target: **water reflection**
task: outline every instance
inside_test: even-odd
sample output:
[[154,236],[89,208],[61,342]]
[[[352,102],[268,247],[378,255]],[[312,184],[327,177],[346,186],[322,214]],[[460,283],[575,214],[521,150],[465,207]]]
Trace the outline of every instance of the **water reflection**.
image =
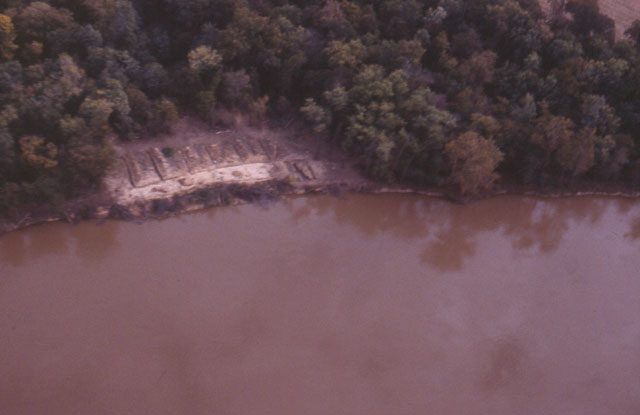
[[[480,233],[497,232],[508,240],[513,248],[531,254],[551,254],[556,251],[572,222],[596,225],[601,219],[610,201],[604,198],[572,198],[555,200],[517,197],[499,197],[462,206],[437,199],[414,196],[399,197],[395,195],[350,195],[351,203],[342,203],[333,198],[320,197],[290,200],[284,203],[296,223],[308,215],[324,216],[332,215],[338,223],[353,226],[364,235],[370,237],[379,233],[387,233],[396,238],[413,241],[421,245],[423,261],[443,271],[455,271],[463,268],[465,260],[477,253],[477,238]],[[640,220],[631,224],[630,236],[634,239],[640,237]],[[629,201],[620,201],[616,203],[617,209],[631,209],[634,205]],[[370,198],[375,198],[375,203],[370,203]]]
[[92,223],[88,223],[78,226],[74,232],[71,232],[71,236],[74,241],[75,249],[76,254],[86,261],[97,261],[104,260],[117,246],[117,239],[119,228],[121,223],[114,221],[100,225],[96,225]]
[[4,235],[0,237],[0,264],[9,264],[14,266],[18,266],[24,264],[25,252],[25,236],[21,233],[15,232],[8,235]]
[[101,226],[91,222],[85,222],[76,226],[56,223],[38,225],[23,231],[19,231],[0,236],[0,270],[4,264],[17,267],[27,264],[49,255],[64,256],[71,252],[87,261],[96,261],[104,259],[117,245],[117,237],[120,224],[115,221],[111,221]]
[[[372,236],[379,232],[390,233],[398,238],[405,239],[421,238],[428,235],[431,228],[436,223],[432,220],[426,220],[429,215],[431,209],[440,207],[432,203],[434,199],[410,197],[394,197],[390,195],[369,196],[365,195],[350,195],[346,203],[336,198],[328,197],[316,197],[288,199],[283,202],[290,213],[292,219],[297,222],[310,215],[321,216],[333,215],[338,224],[343,225],[347,224],[353,226],[364,235]],[[371,204],[372,198],[376,200],[376,204]]]
[[489,361],[489,365],[482,380],[481,388],[488,392],[494,392],[509,385],[514,384],[522,374],[526,353],[524,346],[520,340],[514,336],[497,339],[493,344],[490,351]]
[[632,223],[629,232],[624,236],[631,238],[632,240],[636,240],[640,238],[640,217],[635,219]]
[[[354,195],[345,201],[324,197],[292,199],[266,209],[254,206],[215,209],[141,225],[111,222],[101,227],[86,222],[77,227],[61,224],[48,226],[49,236],[34,228],[0,238],[0,324],[0,414],[95,413],[160,414],[188,413],[413,414],[429,413],[562,414],[570,413],[635,415],[640,413],[640,314],[637,243],[624,236],[640,212],[640,207],[609,200],[553,200],[499,198],[464,206],[422,197],[391,195],[374,197]],[[13,268],[4,258],[25,264]]]
[[626,216],[635,216],[635,219],[631,221],[629,231],[624,234],[624,237],[629,238],[635,240],[640,238],[640,214],[634,214],[633,210],[639,206],[640,206],[640,201],[635,200],[623,199],[616,199],[615,204],[617,212]]
[[65,255],[68,251],[68,228],[48,224],[44,224],[32,228],[25,232],[20,231],[7,234],[0,237],[0,257],[3,263],[9,264],[15,266],[19,266],[34,260],[45,255],[50,254]]
[[[508,240],[513,248],[531,255],[552,253],[556,251],[572,222],[597,225],[608,205],[629,216],[638,203],[621,199],[591,198],[574,198],[555,200],[515,197],[501,197],[461,206],[437,199],[418,196],[378,195],[350,195],[347,203],[331,197],[315,197],[286,199],[282,203],[289,213],[289,218],[295,225],[310,215],[321,217],[331,216],[338,224],[352,226],[368,238],[381,233],[419,245],[422,261],[443,271],[456,271],[462,269],[466,260],[477,253],[479,233],[497,232]],[[103,260],[117,245],[119,222],[111,221],[103,226],[96,226],[91,222],[84,223],[70,231],[69,225],[47,224],[34,227],[25,232],[14,232],[0,237],[0,264],[20,266],[46,255],[64,255],[71,249],[84,260],[91,261]],[[633,240],[640,240],[640,216],[629,223],[629,230],[624,236]],[[206,210],[207,217],[214,221],[219,209]],[[228,207],[229,211],[237,213],[239,207]]]

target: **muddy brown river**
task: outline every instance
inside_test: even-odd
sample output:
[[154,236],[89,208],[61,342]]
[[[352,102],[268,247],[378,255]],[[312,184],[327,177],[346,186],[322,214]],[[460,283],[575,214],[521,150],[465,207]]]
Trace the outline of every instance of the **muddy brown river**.
[[496,414],[595,415],[640,414],[640,201],[600,198],[549,200],[505,196],[460,207],[437,199],[402,195],[352,196],[344,200],[327,197],[294,198],[269,205],[219,208],[141,225],[121,222],[44,225],[0,237],[0,414],[368,414]]

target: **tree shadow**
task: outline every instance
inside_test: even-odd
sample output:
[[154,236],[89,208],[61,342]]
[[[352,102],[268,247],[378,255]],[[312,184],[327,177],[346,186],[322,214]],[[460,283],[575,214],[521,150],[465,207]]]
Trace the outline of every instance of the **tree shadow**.
[[429,198],[402,197],[398,198],[394,195],[382,194],[384,195],[347,195],[346,200],[342,200],[330,196],[304,197],[304,202],[300,203],[301,199],[285,200],[284,204],[290,213],[290,218],[296,223],[309,215],[322,216],[332,215],[339,225],[349,225],[354,227],[364,236],[371,237],[379,233],[387,233],[402,239],[409,239],[420,238],[429,234],[431,223],[424,219],[432,207],[436,207]]
[[600,220],[607,206],[604,200],[565,199],[559,200],[545,200],[533,198],[511,197],[500,197],[465,206],[451,207],[449,220],[436,234],[436,240],[427,244],[422,259],[442,271],[454,271],[462,269],[465,259],[475,254],[478,234],[485,232],[498,232],[508,240],[514,250],[527,251],[533,254],[551,254],[557,250],[572,221],[577,222],[586,222],[594,224]]
[[47,255],[64,255],[69,251],[68,240],[67,227],[56,224],[41,224],[30,228],[9,233],[0,237],[0,258],[3,264],[7,264],[16,267],[36,260]]
[[88,223],[78,226],[71,231],[68,235],[75,241],[75,253],[85,261],[100,261],[105,259],[117,246],[117,238],[121,224],[119,221],[110,221],[102,225],[98,226]]
[[[619,199],[616,204],[617,210],[620,213],[629,215],[632,214],[637,215],[636,211],[640,209],[640,204],[637,200],[633,199]],[[640,216],[638,216],[630,222],[629,230],[624,234],[625,237],[630,239],[633,241],[637,241],[640,237]]]
[[9,233],[0,237],[0,271],[6,265],[16,267],[28,264],[50,255],[61,256],[68,256],[72,252],[86,261],[95,261],[104,259],[117,245],[117,237],[120,224],[116,221],[111,221],[106,224],[99,226],[89,223],[82,223],[78,226],[56,223],[37,225],[30,228]]
[[640,239],[640,217],[638,217],[631,223],[629,231],[624,235],[629,238],[630,238],[635,241],[636,240]]

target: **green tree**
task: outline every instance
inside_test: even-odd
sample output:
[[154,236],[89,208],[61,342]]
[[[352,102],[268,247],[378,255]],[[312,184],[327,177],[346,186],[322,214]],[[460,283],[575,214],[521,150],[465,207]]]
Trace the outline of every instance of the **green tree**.
[[596,34],[603,36],[612,44],[615,36],[615,24],[611,18],[600,13],[597,0],[569,0],[566,5],[566,9],[572,16],[573,20],[572,28],[574,32],[581,36],[589,36]]
[[108,121],[113,111],[113,107],[109,101],[104,98],[98,97],[87,97],[82,103],[79,108],[78,114],[84,119],[88,128],[90,128],[93,133],[101,136],[106,135],[109,131],[109,126]]
[[220,34],[217,46],[225,62],[245,68],[251,65],[256,65],[266,69],[280,67],[282,63],[281,56],[283,49],[283,36],[277,23],[251,9],[241,4],[235,8],[232,21]]
[[324,92],[323,96],[333,113],[339,114],[343,112],[349,103],[349,99],[348,94],[344,87],[339,86],[331,90]]
[[347,42],[341,41],[331,41],[324,50],[329,66],[334,69],[343,71],[357,68],[360,65],[367,54],[366,48],[359,39],[358,39]]
[[567,172],[573,177],[581,176],[593,167],[595,158],[594,151],[597,138],[596,131],[592,128],[584,128],[580,130],[569,139],[562,142],[559,147],[556,154],[556,160],[563,170]]
[[137,123],[134,127],[134,133],[141,135],[145,135],[148,122],[152,119],[152,103],[144,93],[134,85],[128,85],[126,89],[127,98],[130,106],[130,115],[135,123]]
[[300,110],[307,122],[312,126],[313,130],[317,133],[323,133],[327,130],[329,125],[331,121],[331,117],[329,112],[321,106],[317,104],[313,98],[307,98],[304,106],[302,106]]
[[189,67],[196,72],[200,74],[209,74],[221,68],[222,58],[215,49],[214,50],[207,46],[199,46],[189,52],[188,57]]
[[169,79],[167,71],[162,65],[157,62],[152,62],[145,65],[141,70],[141,86],[143,86],[143,90],[152,98],[157,98],[164,94],[169,84]]
[[0,128],[0,177],[7,175],[9,171],[13,169],[15,158],[15,144],[14,139],[6,128]]
[[75,140],[69,147],[67,157],[65,161],[65,170],[67,181],[75,186],[82,186],[97,185],[114,160],[114,152],[110,147],[81,140]]
[[0,60],[5,61],[11,60],[17,47],[15,43],[16,36],[11,18],[8,16],[0,13]]
[[[314,26],[327,32],[327,37],[331,39],[344,39],[354,34],[354,30],[348,18],[349,8],[349,2],[343,2],[341,3],[335,0],[327,0],[323,7],[316,11],[314,15]],[[342,9],[345,5],[347,10]]]
[[584,99],[582,107],[582,123],[584,126],[594,128],[601,135],[608,135],[617,133],[620,125],[620,120],[615,113],[615,109],[608,105],[605,97],[601,96],[588,95]]
[[632,40],[637,46],[640,46],[640,20],[634,20],[630,27],[625,31],[625,36]]
[[109,37],[115,47],[125,49],[133,47],[138,40],[139,22],[139,17],[131,1],[127,0],[114,0],[113,3],[114,8],[108,29]]
[[553,35],[550,27],[543,21],[538,19],[536,15],[522,6],[517,0],[497,0],[488,2],[486,15],[487,23],[493,30],[494,38],[497,43],[496,51],[504,57],[523,59],[532,52],[540,51],[545,43],[552,39]]
[[56,8],[44,2],[36,1],[21,9],[15,16],[13,21],[19,40],[23,43],[30,41],[36,41],[43,42],[47,40],[48,35],[57,31],[69,31],[74,29],[76,25],[71,12],[64,8]]
[[164,131],[170,131],[173,123],[178,120],[179,116],[178,111],[174,103],[169,98],[163,97],[153,103],[153,115],[149,125],[150,130],[154,135]]
[[15,183],[11,182],[5,182],[0,179],[0,213],[6,213],[17,206],[20,202],[20,195],[21,191],[20,186]]
[[252,92],[251,79],[244,69],[243,70],[227,72],[222,75],[221,83],[219,88],[221,100],[231,107],[246,107],[251,99]]
[[497,57],[496,53],[489,51],[484,51],[474,55],[467,60],[461,63],[455,70],[457,75],[462,83],[474,87],[483,86],[493,81],[496,61]]
[[423,2],[416,0],[386,0],[379,3],[379,12],[380,16],[384,16],[386,23],[382,26],[382,30],[386,37],[398,40],[410,37],[420,26],[423,14]]
[[23,136],[19,141],[21,156],[21,161],[26,168],[36,172],[48,169],[52,169],[58,165],[58,148],[51,142],[47,143],[44,138],[37,136]]
[[503,159],[503,155],[492,140],[487,139],[472,131],[469,131],[462,134],[446,145],[444,151],[450,163],[451,172],[449,180],[453,184],[459,187],[462,194],[475,194],[481,190],[490,188],[498,176],[495,170],[499,164]]

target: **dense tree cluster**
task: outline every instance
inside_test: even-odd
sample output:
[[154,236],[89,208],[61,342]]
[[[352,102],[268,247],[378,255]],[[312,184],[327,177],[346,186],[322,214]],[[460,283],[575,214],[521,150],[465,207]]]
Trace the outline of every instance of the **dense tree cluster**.
[[[436,0],[423,2],[407,1],[360,2],[325,2],[322,11],[333,5],[332,16],[339,16],[348,30],[323,32],[326,41],[322,50],[325,60],[323,92],[310,91],[301,111],[317,132],[340,140],[371,174],[383,179],[435,184],[450,182],[467,194],[489,187],[499,174],[513,182],[533,186],[571,183],[580,178],[640,185],[640,65],[640,21],[627,30],[627,39],[615,39],[614,21],[600,14],[596,0],[554,1],[551,15],[543,15],[537,0]],[[378,24],[363,25],[354,16],[366,16]]]
[[470,194],[491,185],[498,174],[523,184],[569,183],[579,177],[640,185],[640,21],[627,30],[627,39],[614,39],[614,22],[599,13],[596,0],[554,0],[552,15],[545,16],[535,0],[43,0],[1,0],[0,9],[0,212],[27,202],[56,203],[98,183],[113,158],[106,137],[133,140],[166,130],[181,111],[214,122],[225,109],[278,118],[299,110],[315,132],[347,149],[368,173],[379,179],[424,184],[452,183]]

